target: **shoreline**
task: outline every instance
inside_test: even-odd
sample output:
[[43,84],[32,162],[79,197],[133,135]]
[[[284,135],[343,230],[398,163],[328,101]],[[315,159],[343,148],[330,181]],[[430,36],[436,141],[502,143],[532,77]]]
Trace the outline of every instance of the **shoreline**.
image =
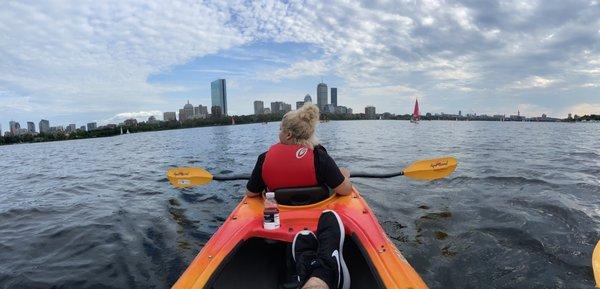
[[[49,134],[28,134],[16,136],[0,136],[0,146],[72,140],[96,138],[110,137],[122,135],[121,129],[134,133],[206,127],[237,125],[261,123],[277,122],[281,121],[282,115],[251,115],[247,116],[235,116],[219,118],[196,119],[183,122],[175,121],[151,123],[141,122],[135,125],[109,125],[90,131],[84,131],[78,130],[73,133],[60,132]],[[596,120],[594,117],[600,118],[600,116],[592,115],[591,117],[585,116],[579,120],[557,119],[548,119],[504,120],[484,118],[475,119],[464,117],[460,118],[454,117],[423,117],[420,122],[437,121],[446,121],[467,122],[471,121],[484,122],[533,123],[600,123],[600,120]],[[392,116],[373,119],[374,118],[366,118],[364,114],[356,114],[352,115],[323,115],[320,122],[359,120],[387,120],[410,121],[410,115]],[[591,120],[580,120],[585,117],[591,118]]]

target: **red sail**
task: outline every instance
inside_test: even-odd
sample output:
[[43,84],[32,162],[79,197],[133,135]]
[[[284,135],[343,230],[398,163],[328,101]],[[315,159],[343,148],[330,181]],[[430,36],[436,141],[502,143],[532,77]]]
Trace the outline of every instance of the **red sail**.
[[415,104],[412,118],[414,119],[412,120],[419,120],[420,118],[420,114],[419,109],[418,100],[415,100]]

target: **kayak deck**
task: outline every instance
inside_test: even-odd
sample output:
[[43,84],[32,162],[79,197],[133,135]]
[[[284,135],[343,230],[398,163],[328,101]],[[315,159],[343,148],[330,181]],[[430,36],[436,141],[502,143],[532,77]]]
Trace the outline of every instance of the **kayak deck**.
[[290,245],[297,231],[308,229],[316,232],[317,221],[322,211],[328,209],[335,210],[343,221],[346,232],[346,241],[344,247],[344,258],[350,270],[351,288],[427,288],[421,278],[408,263],[387,236],[370,209],[355,188],[349,196],[334,195],[319,203],[302,206],[279,206],[281,225],[277,230],[266,230],[262,228],[263,206],[263,199],[259,197],[251,198],[245,197],[208,242],[172,288],[213,288],[217,289],[238,288],[287,288],[285,276],[289,275],[289,257]]

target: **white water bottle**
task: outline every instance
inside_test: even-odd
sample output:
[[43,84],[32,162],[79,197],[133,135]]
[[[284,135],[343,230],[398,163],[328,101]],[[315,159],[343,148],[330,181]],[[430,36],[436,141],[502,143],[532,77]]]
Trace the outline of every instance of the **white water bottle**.
[[265,194],[264,209],[264,221],[263,225],[264,229],[268,230],[272,230],[280,228],[280,223],[279,210],[277,206],[277,202],[276,201],[274,192],[268,192]]

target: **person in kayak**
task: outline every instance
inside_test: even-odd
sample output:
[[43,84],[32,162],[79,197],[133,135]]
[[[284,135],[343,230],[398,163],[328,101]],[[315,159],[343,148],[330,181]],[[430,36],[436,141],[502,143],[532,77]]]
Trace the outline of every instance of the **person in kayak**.
[[[247,196],[256,197],[266,190],[273,191],[283,188],[326,186],[336,194],[347,195],[352,192],[352,185],[349,179],[350,173],[347,169],[338,167],[334,160],[328,154],[324,147],[320,145],[315,135],[316,126],[319,121],[319,108],[311,103],[307,103],[300,108],[285,114],[280,125],[279,143],[271,146],[268,151],[259,156],[247,185]],[[308,289],[348,289],[350,285],[350,277],[342,254],[345,232],[341,219],[336,212],[329,210],[323,212],[319,219],[316,235],[312,232],[307,230],[301,231],[295,236],[292,246],[292,252],[297,270],[299,282],[299,288]]]

